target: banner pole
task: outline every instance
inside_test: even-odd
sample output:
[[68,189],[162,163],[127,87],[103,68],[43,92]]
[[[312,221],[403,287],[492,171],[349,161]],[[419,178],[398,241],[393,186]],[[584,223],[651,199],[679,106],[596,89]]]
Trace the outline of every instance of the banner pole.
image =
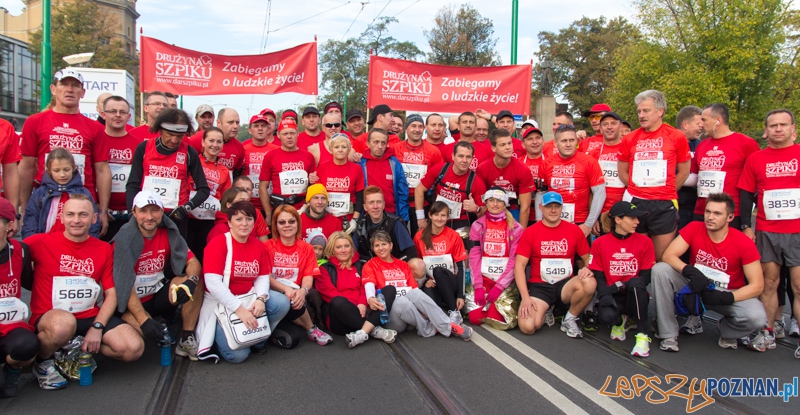
[[140,91],[140,122],[143,121],[144,121],[144,112],[143,108],[144,104],[144,92]]

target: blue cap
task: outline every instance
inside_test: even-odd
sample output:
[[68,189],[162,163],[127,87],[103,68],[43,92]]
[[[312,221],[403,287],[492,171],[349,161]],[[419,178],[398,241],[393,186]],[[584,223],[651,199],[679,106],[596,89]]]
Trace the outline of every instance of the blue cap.
[[562,196],[558,193],[554,191],[549,191],[542,196],[542,205],[547,205],[553,203],[557,203],[561,205],[563,205],[563,200]]

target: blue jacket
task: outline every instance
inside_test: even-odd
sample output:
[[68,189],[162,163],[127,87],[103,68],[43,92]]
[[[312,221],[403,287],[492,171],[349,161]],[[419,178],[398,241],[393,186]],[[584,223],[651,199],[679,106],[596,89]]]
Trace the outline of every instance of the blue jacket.
[[[43,175],[42,184],[38,188],[34,190],[26,206],[24,221],[22,229],[22,239],[26,238],[32,235],[45,232],[47,220],[52,202],[53,198],[60,198],[63,193],[73,194],[76,193],[87,195],[92,201],[96,214],[98,209],[90,192],[84,187],[80,175],[76,173],[68,184],[64,186],[58,185],[47,172]],[[90,226],[89,232],[91,236],[98,237],[101,230],[101,223],[99,219]]]
[[[408,212],[409,206],[409,190],[405,174],[402,165],[394,155],[388,155],[389,162],[392,167],[393,177],[393,183],[395,206],[395,214],[400,217],[406,222],[410,221]],[[365,187],[369,185],[367,164],[367,160],[378,161],[382,159],[373,159],[367,150],[364,154],[358,164],[362,166]],[[389,152],[390,148],[385,151]]]

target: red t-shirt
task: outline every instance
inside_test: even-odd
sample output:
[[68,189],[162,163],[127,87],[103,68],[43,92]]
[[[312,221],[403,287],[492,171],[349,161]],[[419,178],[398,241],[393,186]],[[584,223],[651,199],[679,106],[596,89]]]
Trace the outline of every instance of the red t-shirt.
[[[494,153],[490,147],[473,142],[472,144],[474,149],[473,159],[470,165],[470,170],[476,171],[481,163],[494,159]],[[442,152],[445,162],[453,162],[453,151],[457,142],[454,142],[443,147]]]
[[[5,120],[0,119],[0,164],[5,165],[5,164],[18,163],[22,158],[19,145],[20,138],[16,133],[12,124]],[[0,175],[0,189],[2,189],[2,175]]]
[[[425,142],[432,145],[434,147],[439,151],[444,161],[448,155],[447,152],[447,146],[449,145],[444,143],[444,139],[442,142],[438,143],[432,143],[426,140]],[[452,157],[452,147],[450,150],[449,157],[453,158]]]
[[578,226],[562,220],[556,227],[548,227],[543,222],[539,222],[525,229],[517,246],[516,255],[528,258],[531,272],[528,282],[533,283],[547,283],[542,279],[541,272],[542,259],[566,259],[571,265],[576,254],[580,256],[586,255],[590,250],[585,236]]
[[109,166],[112,176],[111,181],[112,185],[109,206],[109,210],[118,210],[122,211],[126,210],[126,198],[125,187],[130,174],[133,155],[136,148],[143,140],[129,133],[121,137],[111,137],[102,130],[101,135],[107,143],[109,151]]
[[[365,153],[370,151],[367,144],[367,140],[369,132],[367,131],[356,137],[351,139],[351,143],[354,151],[360,153]],[[389,133],[388,142],[389,147],[393,146],[392,145],[401,141],[398,136],[392,133]]]
[[[168,263],[171,252],[169,241],[168,232],[166,228],[158,228],[156,234],[151,238],[143,237],[144,245],[141,253],[134,267],[134,272],[138,279],[141,277],[146,278],[154,274],[160,274],[160,278],[164,278],[163,270],[167,267],[172,265]],[[137,287],[137,294],[143,295],[153,291],[144,284],[140,287]],[[143,304],[153,298],[153,294],[140,297],[140,300]],[[193,252],[190,249],[186,260],[194,258]]]
[[560,193],[564,202],[562,213],[562,219],[579,224],[587,220],[589,212],[589,201],[592,194],[591,187],[600,185],[605,183],[603,173],[597,161],[584,153],[577,152],[572,156],[566,159],[559,155],[546,159],[543,166],[542,177],[551,190]]
[[[208,161],[204,156],[200,156],[201,165],[210,190],[209,196],[217,199],[221,198],[223,193],[231,187],[230,170],[221,163]],[[196,190],[194,181],[190,176],[189,178],[191,190]]]
[[590,270],[603,272],[608,286],[614,285],[617,281],[624,282],[638,276],[640,271],[651,269],[655,262],[654,245],[648,237],[642,234],[635,233],[624,239],[620,239],[610,234],[599,237],[591,246],[591,255],[587,265]]
[[738,188],[753,193],[757,192],[757,213],[756,230],[777,233],[800,233],[800,218],[797,214],[800,209],[800,175],[798,175],[798,160],[800,160],[800,145],[794,144],[788,147],[779,149],[769,148],[756,152],[748,157],[738,183]]
[[360,165],[347,161],[342,165],[337,165],[333,160],[321,163],[316,172],[319,178],[318,183],[323,184],[328,192],[328,212],[335,216],[340,217],[344,216],[353,217],[348,212],[350,208],[355,202],[355,193],[364,190],[364,184],[363,171]]
[[695,266],[699,264],[714,269],[721,271],[729,275],[730,281],[727,287],[721,287],[733,290],[743,287],[746,282],[743,266],[761,260],[757,247],[753,241],[739,230],[730,228],[727,237],[720,243],[713,242],[708,235],[704,221],[693,221],[679,231],[680,236],[686,241],[690,248],[690,264]]
[[356,305],[362,304],[367,306],[367,301],[361,277],[354,266],[348,269],[341,269],[338,260],[334,257],[329,262],[336,268],[337,280],[335,287],[325,266],[320,268],[320,277],[315,280],[315,287],[319,292],[323,300],[328,303],[337,296],[341,296],[347,299],[352,303]]
[[[734,215],[739,217],[739,192],[737,187],[746,159],[752,154],[761,150],[756,141],[749,137],[740,133],[735,132],[729,136],[718,139],[710,137],[698,144],[691,162],[691,173],[698,174],[698,196],[700,192],[707,193],[727,193],[733,198],[736,206]],[[698,198],[693,213],[703,215],[705,211],[706,196]]]
[[368,261],[364,266],[362,270],[362,284],[373,283],[376,289],[380,289],[388,285],[396,287],[404,287],[419,288],[413,276],[409,266],[406,262],[393,258],[393,262],[386,262],[376,257]]
[[327,238],[335,232],[343,230],[343,223],[342,219],[326,213],[320,220],[313,219],[307,215],[307,211],[301,215],[302,235],[304,240],[308,238],[311,233],[317,231],[321,232]]
[[[477,174],[484,182],[487,188],[498,186],[504,189],[510,199],[518,199],[519,195],[533,192],[535,189],[532,176],[529,169],[518,159],[512,158],[507,166],[500,168],[496,166],[493,159],[487,160],[480,164],[477,170]],[[509,209],[519,209],[518,203],[512,203]]]
[[451,272],[455,273],[455,264],[466,259],[467,255],[462,238],[455,231],[450,228],[445,226],[442,231],[437,235],[432,235],[431,240],[433,249],[427,249],[422,238],[422,230],[418,231],[413,240],[419,256],[425,263],[426,268],[431,274],[434,267],[441,266],[446,266]]
[[[308,184],[308,179],[307,175],[313,172],[315,168],[315,160],[312,154],[305,150],[301,149],[289,152],[281,148],[268,152],[264,157],[259,176],[259,181],[271,181],[272,184],[273,194],[286,197],[295,194],[305,194]],[[281,179],[281,173],[297,171],[306,171],[305,179],[299,178],[288,174]],[[295,204],[295,208],[300,208],[305,200]]]
[[677,199],[676,183],[676,173],[678,164],[690,161],[691,157],[687,139],[683,133],[666,124],[662,124],[659,128],[652,132],[646,132],[641,128],[637,129],[623,137],[618,160],[629,163],[629,176],[628,191],[634,197],[650,200],[672,200]]
[[[230,228],[228,224],[228,218],[227,214],[219,211],[215,215],[215,225],[207,235],[206,242],[210,241],[216,237],[230,231]],[[257,212],[255,219],[255,224],[251,236],[258,238],[269,235],[269,231],[265,220],[261,214]]]
[[[466,189],[469,176],[469,172],[462,175],[458,175],[454,172],[452,164],[437,185],[435,192],[437,196],[437,200],[446,199],[444,200],[451,208],[451,219],[464,220],[468,219],[467,212],[463,210],[463,201],[467,200],[471,194],[477,206],[484,206],[481,196],[485,193],[487,189],[482,179],[475,173],[471,189]],[[439,164],[430,168],[421,183],[426,189],[430,189],[434,182],[438,177],[445,164]]]
[[[145,146],[143,162],[143,176],[141,182],[140,189],[144,189],[147,180],[157,180],[150,190],[155,190],[161,195],[164,208],[171,211],[181,205],[185,205],[189,200],[190,193],[188,163],[188,145],[182,141],[177,151],[168,155],[163,155],[156,150],[156,140],[148,140],[141,144]],[[176,202],[173,191],[177,185],[178,197]]]
[[[23,251],[22,244],[18,241],[9,238],[8,242],[12,248],[9,258],[6,258],[6,262],[0,264],[0,299],[21,298],[21,279],[23,264]],[[12,318],[15,320],[22,318],[22,314],[18,314],[12,317],[5,315],[0,319],[0,337],[4,336],[14,329],[21,328],[33,332],[34,328],[24,320],[12,322]]]
[[271,275],[275,278],[282,278],[301,286],[303,277],[311,276],[315,278],[320,275],[319,267],[316,259],[316,255],[313,247],[304,241],[297,239],[294,245],[290,246],[284,245],[279,238],[273,238],[264,243],[264,245],[269,253],[269,268]]
[[[545,158],[548,158],[552,156],[556,156],[559,155],[558,149],[555,145],[555,140],[551,140],[544,143],[542,153]],[[579,148],[578,151],[580,151]]]
[[604,144],[604,138],[602,134],[600,134],[587,138],[580,142],[578,150],[583,152],[595,158],[598,158],[596,152],[600,151]]
[[621,201],[626,188],[619,178],[618,167],[618,153],[621,146],[621,142],[615,145],[607,145],[601,142],[601,146],[595,149],[591,152],[590,156],[597,159],[605,179],[606,187],[606,199],[601,212],[608,212],[615,202]]
[[[245,163],[245,153],[244,148],[241,142],[234,138],[224,142],[222,149],[218,156],[218,162],[226,167],[232,172],[243,168]],[[202,156],[203,152],[202,148],[203,132],[200,131],[188,139],[190,145]]]
[[[100,309],[96,303],[81,311],[71,311],[72,307],[78,305],[82,296],[89,293],[90,288],[80,280],[71,279],[66,277],[88,277],[100,286],[101,292],[114,288],[113,273],[113,249],[109,244],[93,237],[81,242],[74,242],[68,239],[61,233],[46,233],[29,236],[24,242],[29,246],[34,267],[34,280],[31,295],[31,317],[29,321],[32,325],[44,314],[54,308],[54,300],[62,304],[58,308],[73,313],[76,319],[92,318],[98,314]],[[55,283],[58,278],[59,284]]]
[[[250,291],[256,278],[269,274],[269,254],[264,244],[257,239],[251,236],[245,243],[241,243],[232,238],[232,252],[231,271],[229,289],[233,295],[241,295]],[[203,268],[204,274],[213,274],[224,275],[227,252],[226,236],[213,238],[205,247]]]
[[153,139],[160,137],[160,132],[150,132],[150,126],[146,124],[136,127],[129,131],[129,135],[130,134],[137,138],[141,141]]
[[312,145],[324,141],[326,136],[321,130],[316,136],[312,136],[307,133],[307,131],[304,131],[298,134],[297,142],[297,146],[302,149],[306,150]]
[[254,143],[252,139],[247,139],[243,144],[245,155],[244,172],[243,174],[248,176],[253,183],[253,196],[250,200],[256,209],[263,209],[259,195],[259,177],[264,157],[270,151],[277,149],[281,147],[267,142],[264,146],[259,146]]
[[[409,189],[409,194],[413,199],[414,190],[422,178],[426,175],[429,166],[437,165],[444,162],[441,152],[434,146],[423,140],[422,145],[414,147],[409,144],[408,141],[402,141],[392,145],[395,157],[400,161],[403,167]],[[413,200],[409,203],[413,207]]]
[[101,139],[101,126],[95,121],[80,114],[67,114],[57,113],[52,110],[47,110],[30,116],[25,122],[22,133],[21,152],[23,156],[37,157],[38,161],[35,180],[41,182],[45,167],[46,156],[53,148],[62,147],[72,153],[85,187],[92,193],[93,198],[97,200],[95,177],[93,163],[109,161],[109,153],[106,141]]
[[[542,165],[544,164],[545,159],[543,151],[538,158],[531,158],[526,154],[518,159],[529,169],[531,174],[534,181],[541,178]],[[533,200],[532,200],[529,218],[529,224],[536,222],[536,214],[538,207]]]

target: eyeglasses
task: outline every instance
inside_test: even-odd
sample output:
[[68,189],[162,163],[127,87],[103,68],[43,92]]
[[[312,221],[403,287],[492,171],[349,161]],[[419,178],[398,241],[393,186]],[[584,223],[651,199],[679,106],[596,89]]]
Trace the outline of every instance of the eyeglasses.
[[112,115],[124,115],[129,113],[129,111],[123,110],[103,110],[104,113]]
[[600,113],[596,113],[598,114],[592,114],[588,117],[590,121],[593,120],[598,120],[602,118],[604,114]]
[[568,130],[575,131],[576,129],[573,125],[567,124],[562,124],[557,127],[556,131],[561,131]]
[[168,103],[164,103],[158,102],[156,103],[145,103],[145,105],[151,106],[155,106],[168,107],[169,105]]
[[329,128],[340,128],[342,124],[340,123],[326,123],[325,122],[324,127]]
[[288,225],[286,224],[293,225],[297,223],[298,222],[294,219],[290,220],[278,220],[277,223],[279,225]]

